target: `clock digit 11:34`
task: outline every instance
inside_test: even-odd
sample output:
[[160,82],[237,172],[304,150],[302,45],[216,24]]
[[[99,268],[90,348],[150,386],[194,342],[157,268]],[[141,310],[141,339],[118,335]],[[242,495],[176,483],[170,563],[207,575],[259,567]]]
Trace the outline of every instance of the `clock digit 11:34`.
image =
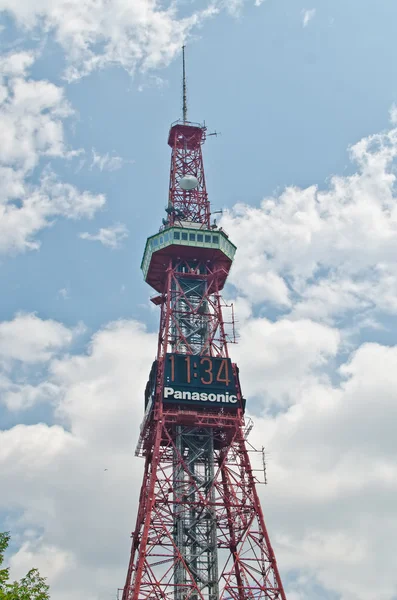
[[184,381],[188,384],[200,381],[201,385],[222,385],[229,387],[231,380],[229,370],[229,359],[216,359],[206,356],[202,357],[189,355],[186,356],[169,354],[168,359],[170,362],[170,375],[171,383],[174,383],[176,379],[176,370],[175,357],[177,356],[178,363],[184,362]]

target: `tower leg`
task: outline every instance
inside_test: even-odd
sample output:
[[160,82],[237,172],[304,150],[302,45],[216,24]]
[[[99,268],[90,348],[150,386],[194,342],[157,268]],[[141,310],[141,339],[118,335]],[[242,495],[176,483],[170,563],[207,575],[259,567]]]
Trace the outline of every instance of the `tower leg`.
[[137,600],[142,597],[140,588],[146,559],[146,553],[149,534],[151,523],[151,516],[154,504],[156,500],[155,493],[157,474],[157,470],[160,458],[160,447],[162,432],[161,421],[157,421],[155,425],[155,431],[154,442],[152,451],[146,458],[143,482],[141,489],[136,527],[132,535],[132,543],[131,552],[126,582],[123,592],[122,600]]
[[265,524],[247,449],[244,440],[242,427],[240,426],[234,439],[221,460],[221,484],[218,488],[222,497],[221,503],[224,507],[222,514],[218,521],[224,534],[228,539],[228,545],[232,558],[223,568],[220,578],[220,584],[223,588],[220,596],[221,600],[228,600],[232,598],[236,600],[286,600],[276,561]]
[[[123,600],[286,600],[276,562],[264,521],[239,417],[229,418],[229,430],[219,426],[219,421],[211,416],[206,425],[178,423],[178,417],[170,418],[164,412],[153,428],[153,452],[147,456],[136,529],[133,535],[131,557]],[[198,421],[202,418],[196,415],[193,419]]]

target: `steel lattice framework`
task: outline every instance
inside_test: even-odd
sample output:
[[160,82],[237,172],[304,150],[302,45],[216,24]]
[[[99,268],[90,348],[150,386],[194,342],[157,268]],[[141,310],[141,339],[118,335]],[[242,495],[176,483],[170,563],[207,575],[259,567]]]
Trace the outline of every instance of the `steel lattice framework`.
[[168,351],[186,354],[200,355],[228,356],[228,352],[222,316],[222,304],[219,289],[219,272],[208,262],[204,263],[194,260],[170,260],[167,271],[166,293],[162,298],[158,355],[163,358]]
[[[205,127],[183,121],[170,127],[169,144],[172,149],[169,201],[166,211],[167,216],[159,233],[148,239],[142,264],[146,280],[158,293],[152,300],[161,310],[157,358],[153,364],[145,394],[145,413],[136,454],[145,458],[145,467],[127,577],[121,600],[286,600],[275,557],[271,546],[259,500],[244,433],[245,427],[244,415],[245,401],[242,396],[237,366],[230,362],[221,295],[232,262],[235,249],[225,232],[210,226],[210,208],[206,190],[201,148],[205,135]],[[186,190],[183,182],[187,174],[195,180],[195,188]]]
[[[201,147],[205,140],[206,128],[199,126],[195,126],[185,123],[178,123],[171,127],[168,143],[172,149],[169,192],[170,224],[175,223],[178,219],[203,224],[210,228],[210,209],[206,187]],[[192,175],[197,178],[198,184],[194,190],[188,191],[182,189],[179,185],[180,179],[187,175]]]

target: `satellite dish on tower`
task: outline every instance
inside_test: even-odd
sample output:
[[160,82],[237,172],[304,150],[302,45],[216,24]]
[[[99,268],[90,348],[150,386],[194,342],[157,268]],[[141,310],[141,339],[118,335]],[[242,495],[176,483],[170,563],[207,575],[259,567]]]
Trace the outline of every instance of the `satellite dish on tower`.
[[188,191],[195,189],[198,185],[198,180],[195,176],[191,175],[186,175],[179,180],[179,185],[183,190]]

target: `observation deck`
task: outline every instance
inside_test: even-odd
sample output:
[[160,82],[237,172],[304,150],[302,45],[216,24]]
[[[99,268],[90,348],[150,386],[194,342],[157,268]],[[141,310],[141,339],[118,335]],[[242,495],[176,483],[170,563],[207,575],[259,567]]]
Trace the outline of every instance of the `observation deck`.
[[163,293],[167,275],[167,269],[170,259],[181,259],[186,261],[209,262],[216,266],[219,290],[223,288],[237,248],[228,238],[225,232],[220,229],[197,229],[197,227],[178,227],[174,226],[166,229],[148,238],[146,244],[141,266],[146,282],[159,293]]

